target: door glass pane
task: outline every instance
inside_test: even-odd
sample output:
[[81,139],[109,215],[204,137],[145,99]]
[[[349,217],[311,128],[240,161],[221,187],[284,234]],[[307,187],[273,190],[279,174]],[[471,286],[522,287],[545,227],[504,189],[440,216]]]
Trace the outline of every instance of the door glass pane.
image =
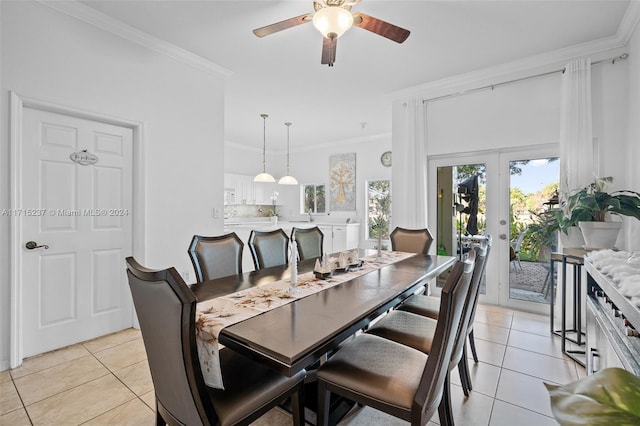
[[509,298],[541,303],[548,303],[549,293],[549,286],[552,281],[549,275],[549,256],[556,246],[556,233],[552,227],[545,225],[549,210],[557,207],[557,194],[559,179],[559,158],[543,158],[526,160],[510,161],[509,165],[510,171],[510,236],[509,267]]
[[[437,178],[438,193],[437,206],[437,220],[438,228],[436,232],[437,254],[461,257],[484,237],[486,224],[486,164],[468,164],[448,167],[438,167]],[[486,295],[486,284],[483,276],[480,292]],[[442,285],[443,281],[439,280],[437,285]]]

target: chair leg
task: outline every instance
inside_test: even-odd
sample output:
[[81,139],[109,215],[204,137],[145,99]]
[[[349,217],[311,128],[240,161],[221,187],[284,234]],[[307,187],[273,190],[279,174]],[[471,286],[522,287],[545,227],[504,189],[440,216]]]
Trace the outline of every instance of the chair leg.
[[304,394],[304,380],[298,386],[296,392],[293,393],[291,397],[291,403],[293,410],[293,416],[294,426],[304,426],[305,424]]
[[475,363],[477,363],[479,362],[476,350],[474,335],[474,333],[472,329],[471,331],[468,335],[470,345],[473,357]]
[[466,344],[463,350],[463,355],[458,364],[458,369],[463,390],[465,396],[469,397],[469,393],[472,389],[472,381],[470,376],[470,372],[468,364]]
[[328,426],[329,414],[330,397],[330,393],[327,389],[325,384],[319,380],[317,384],[317,399],[317,417],[316,426]]
[[449,372],[447,372],[444,383],[444,387],[442,397],[438,409],[440,421],[440,426],[453,426],[454,424],[451,401],[450,384],[450,377]]
[[166,426],[166,423],[160,414],[158,410],[157,401],[156,402],[156,426]]

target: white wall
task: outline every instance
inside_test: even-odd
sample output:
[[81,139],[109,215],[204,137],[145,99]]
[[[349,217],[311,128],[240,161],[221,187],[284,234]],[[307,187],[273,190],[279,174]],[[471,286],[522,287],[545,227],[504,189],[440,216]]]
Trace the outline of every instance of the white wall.
[[[343,223],[347,218],[357,216],[363,225],[361,227],[360,246],[365,247],[364,235],[365,231],[364,224],[364,219],[366,211],[366,194],[365,181],[370,180],[378,180],[391,179],[391,168],[385,167],[380,163],[380,156],[386,151],[391,150],[391,137],[381,137],[374,140],[351,142],[347,141],[343,143],[332,145],[326,145],[310,150],[292,152],[290,157],[291,169],[291,174],[297,178],[300,184],[326,184],[328,190],[329,176],[329,157],[335,154],[356,153],[356,198],[357,212],[332,212],[328,215],[317,219],[319,220]],[[299,187],[295,186],[293,192],[288,192],[285,199],[287,204],[283,208],[283,215],[288,216],[299,214],[300,194]]]
[[[230,143],[225,143],[224,147],[225,155],[224,171],[228,173],[251,175],[255,175],[262,171],[262,151]],[[267,171],[276,177],[281,172],[279,168],[276,171],[276,166],[278,163],[268,151],[267,156]]]
[[[552,75],[527,80],[478,92],[436,101],[429,103],[427,109],[427,126],[428,130],[427,155],[432,158],[468,153],[525,148],[558,143],[560,128],[560,72]],[[628,186],[632,183],[627,176],[626,159],[630,153],[633,138],[627,138],[627,123],[629,71],[630,61],[620,61],[615,64],[607,63],[592,66],[593,137],[597,138],[600,149],[600,176],[613,176],[615,187],[611,189],[630,188],[640,190],[639,184]],[[394,120],[399,120],[402,113],[401,100],[395,100],[394,105]],[[430,226],[435,226],[435,207],[429,206]],[[624,236],[618,242],[619,247],[625,247]],[[430,200],[435,199],[435,194],[430,194]],[[611,52],[610,57],[620,53]]]
[[[181,272],[188,271],[193,278],[192,267],[185,251],[194,233],[215,234],[223,231],[222,218],[213,220],[213,207],[223,208],[223,169],[224,83],[221,78],[164,56],[35,2],[1,2],[1,88],[0,107],[2,132],[0,136],[0,206],[9,209],[9,90],[16,91],[20,95],[69,107],[144,123],[145,211],[144,223],[134,225],[145,227],[144,253],[134,253],[145,265],[156,268],[174,266]],[[0,252],[0,370],[8,365],[9,301],[9,217],[1,217],[0,222],[1,237]]]
[[560,124],[559,74],[538,78],[475,93],[427,103],[428,133],[427,156],[441,155],[488,150],[511,149],[518,147],[558,142]]

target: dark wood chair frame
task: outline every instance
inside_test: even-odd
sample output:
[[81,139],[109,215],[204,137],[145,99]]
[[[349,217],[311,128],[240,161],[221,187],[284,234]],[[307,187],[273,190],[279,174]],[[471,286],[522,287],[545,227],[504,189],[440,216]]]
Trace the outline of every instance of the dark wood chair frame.
[[[194,295],[178,273],[173,267],[163,270],[153,270],[143,267],[132,257],[126,257],[127,273],[131,283],[132,277],[145,282],[149,285],[157,285],[162,282],[167,283],[182,305],[180,329],[182,350],[183,354],[185,375],[197,414],[204,425],[221,425],[221,420],[215,410],[210,394],[213,390],[205,385],[200,365],[196,343],[196,333],[195,316],[197,300]],[[304,379],[298,385],[281,394],[269,404],[265,404],[257,410],[246,415],[239,424],[247,425],[259,418],[279,403],[291,396],[292,400],[294,422],[295,426],[304,425]],[[157,388],[155,395],[156,405],[156,425],[167,425],[175,426],[184,424],[172,414],[159,399]],[[152,378],[157,372],[152,371]],[[141,328],[144,340],[144,329]]]
[[244,247],[244,244],[234,231],[230,233],[218,236],[206,236],[194,235],[189,247],[188,252],[189,256],[194,268],[197,282],[203,282],[205,279],[200,260],[197,253],[197,248],[200,242],[210,242],[234,239],[239,245],[239,251],[238,260],[236,266],[236,274],[243,274],[242,265],[242,255]]
[[399,233],[411,234],[416,235],[424,235],[426,238],[424,246],[420,253],[427,254],[433,241],[433,236],[427,228],[419,229],[409,229],[400,227],[396,227],[390,234],[390,238],[392,246],[392,250],[397,251],[397,246],[396,235]]
[[293,227],[291,233],[291,240],[296,241],[298,250],[298,260],[304,260],[309,258],[318,257],[316,256],[308,256],[305,254],[303,245],[299,243],[296,237],[297,234],[312,234],[314,233],[319,235],[320,253],[321,258],[323,254],[324,234],[318,226],[310,228],[301,228]]
[[410,410],[395,406],[390,406],[384,402],[333,384],[325,382],[318,376],[318,420],[317,425],[327,426],[331,392],[347,397],[361,405],[366,405],[393,415],[409,422],[413,425],[425,425],[433,415],[437,408],[443,426],[449,426],[447,412],[451,412],[450,400],[445,401],[446,384],[449,380],[449,372],[448,367],[454,347],[455,338],[461,326],[462,312],[472,274],[471,263],[458,262],[452,270],[442,291],[441,300],[441,310],[446,313],[438,323],[434,339],[434,353],[430,355],[422,372],[415,372],[422,377]]
[[285,260],[283,264],[288,264],[289,250],[289,238],[285,232],[281,228],[271,231],[260,231],[252,230],[249,237],[248,244],[254,262],[254,266],[256,270],[264,269],[264,260],[260,251],[256,246],[255,241],[255,237],[274,237],[278,235],[282,237],[285,242],[284,259]]

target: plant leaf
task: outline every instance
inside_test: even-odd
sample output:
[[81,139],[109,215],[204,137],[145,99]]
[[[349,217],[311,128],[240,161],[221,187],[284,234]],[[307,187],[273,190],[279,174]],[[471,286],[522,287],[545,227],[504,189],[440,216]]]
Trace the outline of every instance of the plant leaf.
[[553,415],[561,425],[608,425],[640,425],[640,378],[621,368],[607,368],[577,381],[561,386],[544,383],[550,395]]

